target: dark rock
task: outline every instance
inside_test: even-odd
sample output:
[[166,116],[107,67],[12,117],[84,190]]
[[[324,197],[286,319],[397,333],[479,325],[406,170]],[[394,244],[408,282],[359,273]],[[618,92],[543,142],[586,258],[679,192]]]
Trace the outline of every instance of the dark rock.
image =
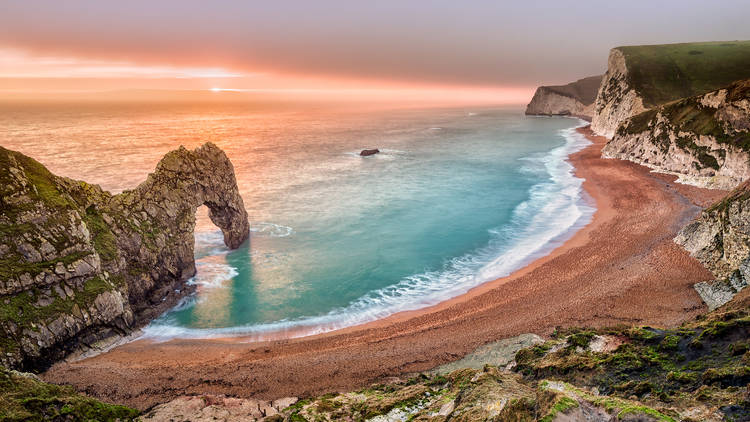
[[235,249],[249,237],[249,223],[242,199],[239,194],[232,164],[223,152],[213,144],[208,143],[192,151],[183,148],[167,153],[143,184],[115,196],[97,186],[53,175],[42,165],[29,157],[0,147],[0,249],[4,252],[0,260],[0,315],[11,316],[0,320],[0,364],[13,368],[42,369],[71,353],[81,351],[100,341],[111,341],[136,329],[176,304],[179,299],[193,290],[184,283],[195,274],[194,243],[195,211],[200,205],[207,205],[211,219],[223,232],[225,245]]
[[380,153],[379,149],[366,149],[361,151],[360,156],[370,156],[375,154]]

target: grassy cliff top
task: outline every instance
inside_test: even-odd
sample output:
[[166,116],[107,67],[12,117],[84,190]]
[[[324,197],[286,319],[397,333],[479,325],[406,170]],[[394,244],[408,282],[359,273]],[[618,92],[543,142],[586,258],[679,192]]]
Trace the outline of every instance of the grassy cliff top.
[[585,105],[592,104],[596,99],[597,93],[603,77],[603,75],[598,75],[585,78],[579,80],[565,85],[553,86],[545,86],[546,89],[564,96],[575,98]]
[[642,96],[647,107],[663,104],[677,99],[705,93],[728,85],[737,80],[750,78],[750,41],[725,41],[723,42],[708,42],[616,47],[624,54],[629,73],[630,82]]

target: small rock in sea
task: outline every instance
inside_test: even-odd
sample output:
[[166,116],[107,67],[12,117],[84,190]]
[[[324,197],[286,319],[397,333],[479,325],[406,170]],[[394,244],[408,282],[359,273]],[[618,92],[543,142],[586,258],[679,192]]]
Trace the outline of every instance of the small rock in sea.
[[361,151],[360,156],[368,156],[376,154],[380,152],[379,149],[366,149]]

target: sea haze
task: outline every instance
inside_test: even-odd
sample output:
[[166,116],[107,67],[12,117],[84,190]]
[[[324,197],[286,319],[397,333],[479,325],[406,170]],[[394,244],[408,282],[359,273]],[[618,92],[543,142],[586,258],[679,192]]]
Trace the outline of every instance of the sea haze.
[[[259,338],[300,336],[364,323],[402,311],[422,308],[459,295],[482,283],[506,275],[551,250],[589,220],[593,212],[566,157],[588,143],[573,130],[581,123],[575,119],[526,117],[519,108],[365,108],[316,104],[126,104],[54,104],[2,105],[0,144],[36,158],[57,174],[97,183],[114,193],[133,187],[145,179],[163,154],[181,145],[192,148],[210,140],[227,152],[235,167],[239,186],[251,220],[251,241],[231,252],[224,247],[220,232],[211,223],[203,206],[199,211],[195,247],[197,275],[191,280],[198,292],[144,329],[146,336],[158,338],[246,335]],[[359,157],[360,149],[380,148],[380,155]]]

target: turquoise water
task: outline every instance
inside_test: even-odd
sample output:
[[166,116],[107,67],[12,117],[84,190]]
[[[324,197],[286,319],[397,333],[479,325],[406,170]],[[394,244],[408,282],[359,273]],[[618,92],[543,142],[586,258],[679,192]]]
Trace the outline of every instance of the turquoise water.
[[[575,119],[526,117],[516,108],[407,109],[389,108],[359,110],[331,107],[216,105],[194,106],[162,105],[61,108],[36,106],[15,108],[3,117],[7,133],[0,140],[4,146],[30,154],[61,174],[94,182],[116,192],[140,183],[163,153],[181,144],[192,147],[208,139],[225,149],[233,162],[252,225],[251,241],[231,252],[223,246],[220,233],[200,210],[196,235],[197,293],[147,327],[144,335],[160,338],[237,334],[291,336],[321,332],[371,321],[401,311],[422,308],[463,293],[476,285],[506,275],[553,248],[589,219],[593,209],[585,204],[580,181],[564,158],[587,143],[571,129],[581,124]],[[363,148],[380,148],[381,154],[363,158],[357,154]]]

